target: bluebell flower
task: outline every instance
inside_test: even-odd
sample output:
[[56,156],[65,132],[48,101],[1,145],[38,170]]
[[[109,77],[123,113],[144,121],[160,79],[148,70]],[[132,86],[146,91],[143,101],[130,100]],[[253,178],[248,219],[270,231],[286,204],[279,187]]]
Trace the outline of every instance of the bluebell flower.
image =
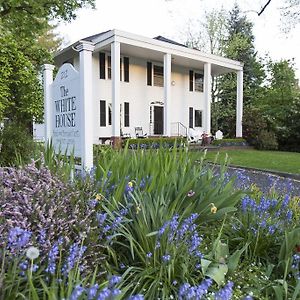
[[30,240],[32,233],[29,231],[22,229],[19,227],[14,227],[16,228],[12,228],[9,232],[8,239],[8,247],[14,250],[18,250],[27,246]]
[[165,263],[169,262],[171,260],[171,256],[168,254],[162,256],[162,261]]
[[19,266],[22,271],[26,271],[28,268],[28,261],[26,260],[22,262],[19,264]]
[[79,298],[85,290],[85,288],[84,288],[79,285],[77,286],[76,286],[71,295],[69,299],[70,300],[75,300],[79,299]]
[[67,275],[71,269],[73,269],[77,263],[79,263],[87,247],[85,246],[81,246],[77,243],[72,244],[69,251],[69,256],[67,257],[67,261],[63,267],[63,269],[62,270],[64,275]]
[[133,295],[128,298],[127,300],[144,300],[144,296],[140,294],[136,294],[138,295]]
[[108,287],[110,287],[110,288],[115,286],[116,285],[121,281],[121,277],[116,275],[113,275],[109,280]]
[[59,252],[58,242],[57,244],[56,242],[51,248],[48,254],[48,265],[45,271],[53,275],[54,273],[55,275],[56,267],[56,262]]
[[215,294],[215,300],[230,300],[232,298],[233,290],[233,282],[229,281],[224,287]]
[[151,258],[153,254],[150,252],[149,251],[146,255],[147,258]]
[[92,300],[96,297],[98,290],[99,287],[98,284],[96,284],[92,286],[86,290],[87,292],[87,296],[88,300]]

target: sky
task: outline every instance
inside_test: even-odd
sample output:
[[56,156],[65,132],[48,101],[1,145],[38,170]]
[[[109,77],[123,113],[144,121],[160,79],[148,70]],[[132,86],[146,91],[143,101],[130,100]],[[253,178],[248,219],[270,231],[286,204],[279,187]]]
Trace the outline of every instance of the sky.
[[283,33],[280,27],[282,23],[279,9],[282,5],[283,0],[273,0],[260,17],[253,11],[259,11],[267,0],[96,0],[96,10],[86,8],[79,10],[77,19],[69,23],[61,23],[58,28],[59,34],[64,40],[65,46],[87,36],[111,29],[117,29],[149,37],[153,37],[160,35],[176,40],[180,42],[184,42],[184,33],[187,29],[187,24],[191,21],[203,20],[203,12],[223,8],[229,11],[233,6],[236,1],[246,15],[254,24],[255,45],[259,56],[263,57],[267,54],[275,61],[282,59],[294,59],[296,70],[296,75],[300,80],[300,26],[299,24],[287,34]]

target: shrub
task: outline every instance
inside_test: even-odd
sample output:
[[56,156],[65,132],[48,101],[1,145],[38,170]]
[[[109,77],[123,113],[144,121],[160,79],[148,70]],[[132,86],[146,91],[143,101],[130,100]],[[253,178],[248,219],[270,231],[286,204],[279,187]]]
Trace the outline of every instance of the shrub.
[[[30,232],[30,243],[39,247],[42,253],[48,252],[52,246],[62,237],[65,239],[65,246],[72,242],[84,240],[91,245],[90,249],[92,252],[86,254],[93,257],[92,262],[97,263],[101,259],[98,235],[100,230],[97,226],[95,206],[88,200],[92,198],[92,194],[85,191],[79,191],[74,184],[60,180],[57,176],[51,174],[48,168],[42,165],[39,169],[32,163],[22,168],[0,168],[0,177],[4,179],[0,183],[0,194],[4,196],[0,198],[0,247],[4,245],[12,228],[17,228]],[[88,240],[83,238],[88,236]]]
[[257,149],[264,150],[277,150],[278,148],[278,144],[276,136],[274,132],[265,130],[261,130],[259,134],[258,135],[256,145],[255,145]]
[[214,145],[222,147],[223,146],[246,146],[248,145],[245,139],[241,138],[236,138],[234,139],[227,139],[215,140],[211,143]]
[[176,147],[185,147],[186,145],[186,139],[184,138],[143,138],[139,139],[129,139],[124,141],[123,146],[127,146],[130,149],[139,149],[137,148],[144,149],[148,149],[169,148],[173,148],[176,144]]
[[28,163],[33,157],[35,149],[35,144],[31,135],[26,127],[20,124],[16,123],[8,123],[2,130],[0,133],[0,146],[1,144],[0,153],[0,165],[5,166],[11,166],[18,165],[22,162],[23,163]]

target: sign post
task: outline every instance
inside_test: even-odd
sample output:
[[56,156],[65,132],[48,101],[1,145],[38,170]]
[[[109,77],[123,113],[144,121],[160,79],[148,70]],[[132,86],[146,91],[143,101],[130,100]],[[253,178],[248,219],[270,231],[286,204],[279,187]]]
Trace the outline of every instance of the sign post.
[[59,69],[55,79],[52,83],[54,65],[44,65],[44,83],[45,117],[45,132],[46,146],[51,140],[56,154],[60,153],[68,155],[74,155],[75,158],[80,158],[82,171],[90,171],[93,166],[93,128],[92,85],[92,53],[94,46],[87,42],[81,42],[77,47],[80,59],[80,72],[76,71],[72,65],[68,63],[62,65]]

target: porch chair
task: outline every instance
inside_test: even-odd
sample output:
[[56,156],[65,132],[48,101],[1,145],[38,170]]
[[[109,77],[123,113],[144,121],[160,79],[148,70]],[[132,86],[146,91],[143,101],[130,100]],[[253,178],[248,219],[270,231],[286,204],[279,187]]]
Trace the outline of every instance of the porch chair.
[[147,133],[144,134],[143,131],[142,127],[135,127],[135,134],[137,138],[145,138],[147,137]]
[[188,131],[187,136],[189,144],[190,143],[200,143],[202,139],[202,132],[198,131],[197,131],[193,128],[189,128]]

